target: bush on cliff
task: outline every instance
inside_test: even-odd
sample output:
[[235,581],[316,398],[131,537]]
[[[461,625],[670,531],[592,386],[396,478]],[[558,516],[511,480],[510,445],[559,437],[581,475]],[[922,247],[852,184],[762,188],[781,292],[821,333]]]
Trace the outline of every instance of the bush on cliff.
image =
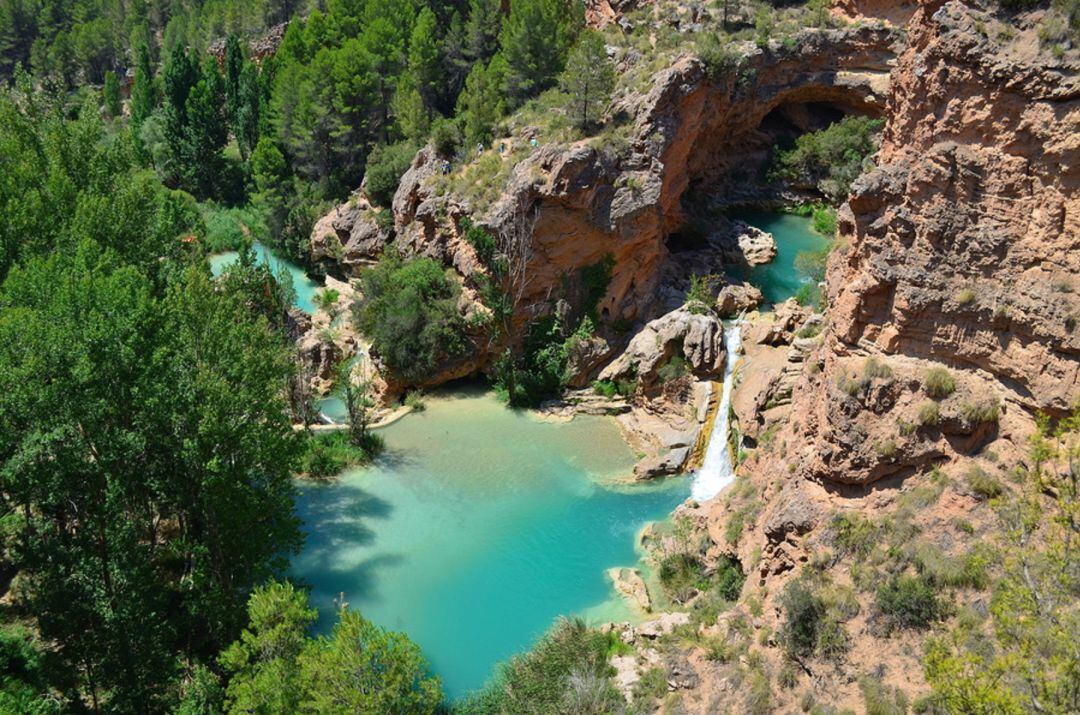
[[864,161],[876,150],[876,135],[882,125],[882,120],[854,116],[845,118],[820,131],[810,132],[799,137],[792,149],[779,152],[774,158],[768,174],[774,180],[785,180],[813,185],[832,201],[837,203],[843,200],[850,191],[851,183],[862,173]]
[[464,322],[457,307],[460,288],[439,262],[425,258],[404,259],[386,252],[375,266],[365,271],[360,278],[362,297],[355,309],[358,328],[371,340],[373,351],[393,370],[408,381],[416,381],[430,375],[441,361],[463,354],[465,349]]
[[416,145],[410,141],[405,141],[388,145],[377,145],[368,156],[365,171],[365,187],[367,193],[377,205],[385,207],[390,206],[402,176],[409,168],[417,149]]

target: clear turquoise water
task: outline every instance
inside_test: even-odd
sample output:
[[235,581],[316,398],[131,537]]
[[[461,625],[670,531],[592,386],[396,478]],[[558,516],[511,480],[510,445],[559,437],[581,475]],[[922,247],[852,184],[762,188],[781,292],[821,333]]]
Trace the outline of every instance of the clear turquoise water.
[[331,626],[334,599],[342,592],[349,605],[382,626],[407,632],[420,645],[451,699],[483,684],[499,661],[528,648],[560,615],[580,614],[593,621],[630,618],[625,605],[615,597],[603,571],[636,563],[635,535],[649,521],[663,518],[689,494],[689,481],[680,477],[655,486],[603,487],[604,481],[628,473],[635,459],[610,419],[580,417],[569,423],[551,423],[504,407],[489,391],[461,389],[427,397],[427,408],[382,430],[388,450],[374,467],[348,473],[332,484],[303,484],[297,506],[307,534],[306,547],[293,563],[293,574],[313,586],[312,601],[321,611],[320,629]]
[[[310,314],[315,313],[314,296],[324,287],[319,283],[309,278],[303,268],[296,264],[281,258],[272,252],[270,248],[257,241],[253,245],[256,261],[260,265],[269,264],[276,275],[280,274],[284,271],[289,275],[296,293],[295,305]],[[234,251],[229,251],[211,255],[209,259],[212,275],[219,275],[227,266],[238,259],[238,253]]]
[[768,264],[732,272],[738,277],[746,279],[762,290],[765,300],[770,304],[779,303],[793,296],[805,282],[805,278],[795,269],[795,259],[799,252],[820,250],[829,245],[829,239],[813,231],[810,218],[787,214],[754,212],[732,214],[732,218],[738,219],[773,234],[777,245],[777,257]]

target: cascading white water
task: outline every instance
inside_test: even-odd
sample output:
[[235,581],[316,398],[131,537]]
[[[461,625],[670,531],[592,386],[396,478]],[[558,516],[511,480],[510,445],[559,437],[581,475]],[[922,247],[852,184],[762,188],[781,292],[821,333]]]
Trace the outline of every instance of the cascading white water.
[[734,321],[724,328],[724,341],[726,352],[725,369],[721,395],[713,427],[702,463],[694,476],[691,487],[691,497],[699,502],[712,498],[734,480],[734,469],[728,443],[730,401],[734,378],[734,369],[741,346],[740,321]]

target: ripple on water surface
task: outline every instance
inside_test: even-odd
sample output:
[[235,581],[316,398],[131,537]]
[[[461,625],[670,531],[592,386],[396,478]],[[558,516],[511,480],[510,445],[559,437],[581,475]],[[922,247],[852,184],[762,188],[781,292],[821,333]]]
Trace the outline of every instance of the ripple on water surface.
[[603,482],[629,472],[635,459],[610,418],[578,418],[569,423],[552,423],[504,407],[492,394],[478,389],[461,389],[427,399],[427,409],[384,429],[388,453],[373,467],[348,473],[332,484],[302,486],[297,508],[308,535],[305,550],[293,562],[293,573],[313,586],[312,599],[322,614],[320,629],[331,626],[333,599],[342,592],[350,606],[384,627],[406,631],[422,647],[450,698],[482,685],[498,662],[529,647],[560,615],[588,613],[622,617],[603,570],[635,563],[634,536],[646,522],[666,516],[690,492],[685,478],[651,486],[605,487]]

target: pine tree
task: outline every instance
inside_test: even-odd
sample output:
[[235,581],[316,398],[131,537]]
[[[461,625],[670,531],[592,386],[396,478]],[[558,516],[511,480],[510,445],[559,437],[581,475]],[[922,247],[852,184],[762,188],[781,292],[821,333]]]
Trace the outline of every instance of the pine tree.
[[122,107],[121,102],[119,82],[115,73],[111,70],[106,72],[102,92],[102,97],[105,110],[110,118],[116,118],[120,116]]
[[478,142],[489,142],[495,125],[505,112],[505,91],[507,71],[507,64],[501,53],[494,56],[486,67],[481,63],[475,64],[470,72],[458,103],[458,115],[463,119],[466,147]]
[[236,99],[231,118],[232,131],[237,140],[242,158],[246,160],[258,141],[262,115],[262,88],[258,70],[253,62],[245,61],[237,82]]
[[608,100],[615,81],[615,72],[611,61],[607,55],[602,37],[597,33],[590,31],[582,34],[569,56],[561,84],[571,99],[569,109],[572,120],[579,129],[587,131],[591,123],[595,122],[599,113]]
[[156,84],[148,46],[143,44],[138,47],[135,77],[131,93],[131,120],[133,125],[137,127],[151,114],[157,105],[158,99],[158,88]]
[[427,111],[427,117],[430,122],[432,111],[437,102],[443,74],[443,60],[437,35],[435,14],[426,7],[421,10],[414,25],[409,44],[408,70],[415,88],[422,98]]
[[500,41],[508,68],[508,91],[514,103],[518,104],[552,86],[565,65],[566,54],[578,29],[577,15],[565,0],[511,0],[509,17],[503,20]]
[[468,19],[465,25],[465,55],[472,62],[487,62],[499,48],[499,37],[502,21],[502,0],[470,0],[469,5]]

